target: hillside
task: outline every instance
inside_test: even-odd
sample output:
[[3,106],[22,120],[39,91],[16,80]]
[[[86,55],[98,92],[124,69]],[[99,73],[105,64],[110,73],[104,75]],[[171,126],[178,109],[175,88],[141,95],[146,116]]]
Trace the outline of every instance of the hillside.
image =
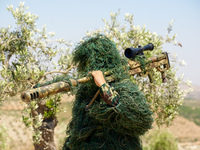
[[178,116],[174,121],[172,125],[172,126],[169,127],[169,131],[170,131],[175,135],[179,142],[180,149],[183,150],[200,150],[200,126],[196,125],[195,123],[188,120],[180,116]]
[[[10,150],[25,150],[30,149],[28,150],[33,150],[32,142],[31,141],[32,135],[31,131],[25,128],[24,124],[20,121],[21,117],[21,110],[23,109],[22,104],[19,100],[15,100],[13,99],[9,101],[8,101],[5,106],[0,109],[0,125],[4,124],[8,135],[6,141],[8,142],[8,146]],[[199,150],[200,148],[200,126],[199,126],[192,122],[180,116],[178,116],[174,121],[172,125],[168,128],[170,132],[172,132],[176,137],[179,142],[179,149],[182,150]],[[59,114],[58,118],[59,122],[58,125],[55,130],[55,138],[58,148],[63,145],[62,144],[65,136],[65,130],[68,122],[71,116],[71,102],[73,99],[73,97],[71,97],[66,100],[68,101],[64,100],[62,105],[66,106],[66,111]]]

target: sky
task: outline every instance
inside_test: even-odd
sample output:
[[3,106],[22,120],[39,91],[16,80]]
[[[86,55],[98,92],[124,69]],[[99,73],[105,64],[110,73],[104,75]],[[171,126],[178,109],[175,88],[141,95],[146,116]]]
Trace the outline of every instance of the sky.
[[[141,26],[146,25],[146,28],[152,32],[156,32],[158,35],[165,36],[170,21],[174,18],[173,29],[170,35],[177,34],[176,40],[182,44],[182,47],[174,46],[171,44],[164,45],[163,50],[172,53],[177,53],[178,59],[187,61],[187,65],[183,67],[179,67],[178,75],[184,73],[184,78],[192,81],[192,84],[200,86],[200,44],[199,46],[200,38],[200,0],[122,0],[83,0],[70,0],[24,0],[25,6],[29,6],[28,11],[39,16],[39,20],[37,22],[37,26],[40,28],[46,24],[48,32],[54,31],[56,34],[56,38],[62,38],[73,43],[77,43],[85,36],[87,31],[92,31],[104,27],[104,23],[102,19],[110,20],[110,12],[116,13],[120,9],[120,15],[118,18],[118,22],[124,23],[124,19],[125,13],[133,14],[134,18],[134,24]],[[12,4],[16,8],[20,2],[20,0],[0,0],[0,27],[6,27],[9,25],[13,26],[15,22],[10,12],[7,11],[7,6]]]

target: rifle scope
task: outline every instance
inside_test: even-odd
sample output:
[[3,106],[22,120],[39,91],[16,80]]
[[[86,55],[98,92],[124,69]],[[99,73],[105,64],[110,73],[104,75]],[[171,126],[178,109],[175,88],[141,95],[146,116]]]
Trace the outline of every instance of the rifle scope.
[[135,56],[139,54],[143,54],[143,51],[150,50],[152,51],[154,49],[154,45],[151,43],[147,44],[146,46],[135,48],[131,47],[126,49],[124,53],[127,58],[131,59],[135,59]]

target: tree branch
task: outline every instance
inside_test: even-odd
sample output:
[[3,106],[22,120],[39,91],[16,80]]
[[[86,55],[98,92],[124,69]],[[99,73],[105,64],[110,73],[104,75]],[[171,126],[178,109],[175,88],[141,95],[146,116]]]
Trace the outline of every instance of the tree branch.
[[66,74],[72,69],[76,67],[77,66],[73,66],[73,64],[68,70],[64,71],[55,71],[49,72],[40,77],[36,83],[39,83],[41,79],[49,74],[54,73],[61,73]]
[[[5,92],[5,90],[9,87],[7,86],[11,86],[9,85],[13,83],[11,82],[7,84],[3,90],[0,97],[3,97],[2,99],[4,99],[6,95],[4,92]],[[3,96],[3,95],[4,95],[5,96]]]

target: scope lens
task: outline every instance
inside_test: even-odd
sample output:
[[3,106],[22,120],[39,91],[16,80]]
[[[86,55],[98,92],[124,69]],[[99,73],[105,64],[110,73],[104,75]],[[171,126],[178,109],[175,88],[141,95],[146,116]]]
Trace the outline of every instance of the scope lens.
[[125,56],[128,58],[132,58],[134,54],[132,50],[130,49],[132,48],[127,48],[125,51]]

